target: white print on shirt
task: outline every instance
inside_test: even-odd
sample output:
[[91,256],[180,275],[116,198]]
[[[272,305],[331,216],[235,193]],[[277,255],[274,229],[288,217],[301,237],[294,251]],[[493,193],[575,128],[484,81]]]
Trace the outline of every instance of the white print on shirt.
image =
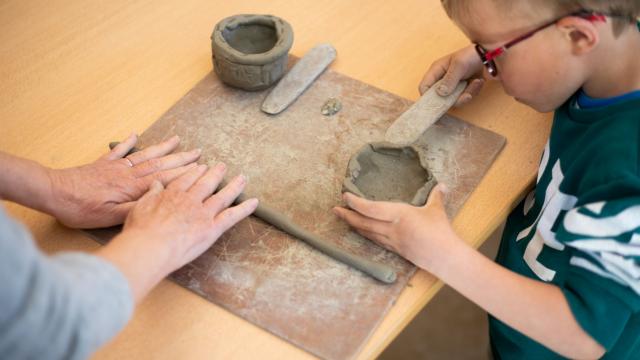
[[[543,250],[545,245],[560,251],[564,250],[565,246],[556,240],[555,232],[552,231],[552,226],[563,211],[571,210],[577,202],[577,197],[562,193],[559,188],[560,185],[564,179],[564,175],[561,168],[559,159],[554,165],[552,171],[552,179],[545,192],[545,197],[542,209],[533,224],[519,233],[516,240],[519,241],[530,236],[534,230],[535,233],[527,245],[523,258],[527,264],[537,277],[544,281],[552,281],[555,276],[556,272],[540,263],[537,258]],[[545,155],[542,160],[549,159],[546,155],[548,149],[545,149]],[[532,204],[526,208],[531,209]]]

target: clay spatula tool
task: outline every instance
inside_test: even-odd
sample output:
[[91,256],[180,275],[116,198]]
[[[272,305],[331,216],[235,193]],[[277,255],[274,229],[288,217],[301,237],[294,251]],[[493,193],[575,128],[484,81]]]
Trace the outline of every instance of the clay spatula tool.
[[278,114],[283,111],[299,97],[328,66],[333,62],[336,57],[336,50],[329,44],[321,44],[316,46],[307,52],[278,83],[272,91],[267,96],[262,104],[261,109],[265,113],[273,115]]
[[453,106],[460,95],[466,87],[467,82],[463,81],[459,83],[450,95],[443,97],[436,93],[436,89],[442,81],[440,81],[425,92],[410,108],[397,118],[393,124],[388,129],[385,135],[385,141],[402,146],[407,146],[413,143],[432,125],[439,119]]

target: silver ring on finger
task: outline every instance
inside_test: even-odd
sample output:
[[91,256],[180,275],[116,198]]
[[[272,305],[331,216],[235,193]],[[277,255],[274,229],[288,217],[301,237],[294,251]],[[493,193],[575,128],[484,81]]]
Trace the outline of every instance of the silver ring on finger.
[[133,162],[128,158],[126,157],[122,158],[126,161],[128,166],[130,167],[134,167],[134,166]]

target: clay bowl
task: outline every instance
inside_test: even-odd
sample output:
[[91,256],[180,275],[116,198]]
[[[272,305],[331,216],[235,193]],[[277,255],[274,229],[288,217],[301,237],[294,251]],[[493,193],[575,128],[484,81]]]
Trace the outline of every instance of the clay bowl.
[[215,72],[223,82],[231,86],[250,91],[255,91],[267,88],[279,80],[284,74],[287,68],[288,54],[293,42],[293,31],[290,25],[282,19],[271,15],[236,15],[224,19],[216,25],[211,36],[212,44],[212,56]]
[[351,158],[348,165],[347,172],[343,185],[343,190],[371,200],[384,201],[404,202],[417,206],[421,206],[425,204],[429,194],[437,182],[428,169],[427,163],[422,157],[420,153],[410,146],[400,146],[388,143],[380,142],[365,145],[355,154]]

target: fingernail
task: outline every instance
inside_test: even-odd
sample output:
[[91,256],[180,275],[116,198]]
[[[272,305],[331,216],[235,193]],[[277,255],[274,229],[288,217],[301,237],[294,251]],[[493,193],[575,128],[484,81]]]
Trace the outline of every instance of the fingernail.
[[246,183],[247,179],[245,175],[242,174],[238,176],[239,182],[242,184]]
[[192,150],[192,152],[193,154],[200,155],[202,151],[199,147],[198,149],[196,149]]
[[226,169],[226,164],[221,162],[217,164],[217,168],[222,171]]
[[448,95],[449,91],[448,87],[445,85],[439,85],[437,89],[437,92],[442,95]]
[[173,141],[180,140],[180,137],[178,135],[174,135],[171,139]]
[[247,200],[250,204],[252,206],[257,206],[259,204],[259,200],[256,198],[252,198],[248,200]]

